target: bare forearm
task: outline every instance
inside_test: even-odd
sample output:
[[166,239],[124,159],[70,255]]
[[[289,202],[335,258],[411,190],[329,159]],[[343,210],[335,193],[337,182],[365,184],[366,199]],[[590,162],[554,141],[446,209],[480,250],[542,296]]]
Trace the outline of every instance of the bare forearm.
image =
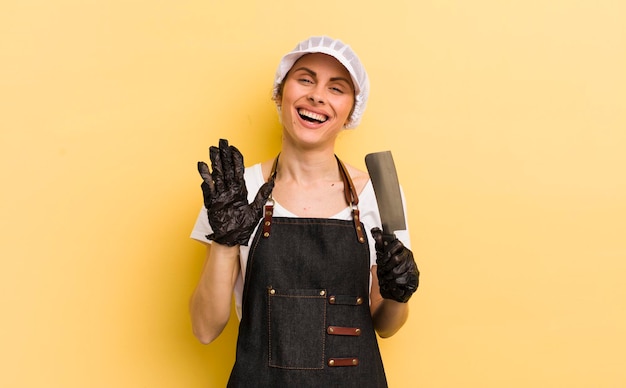
[[374,326],[377,333],[383,338],[391,337],[393,335],[402,327],[408,318],[409,310],[407,303],[402,303],[387,299],[383,299],[373,315]]
[[239,273],[239,247],[229,247],[215,243],[207,250],[207,255],[201,277],[190,301],[190,310],[193,333],[203,344],[208,344],[218,337],[228,322],[230,315],[233,289]]
[[372,284],[370,294],[371,311],[375,330],[382,338],[392,337],[404,324],[408,318],[409,310],[407,303],[402,303],[389,299],[384,299],[379,292],[379,284],[377,274],[377,267],[373,266],[371,271],[372,277]]

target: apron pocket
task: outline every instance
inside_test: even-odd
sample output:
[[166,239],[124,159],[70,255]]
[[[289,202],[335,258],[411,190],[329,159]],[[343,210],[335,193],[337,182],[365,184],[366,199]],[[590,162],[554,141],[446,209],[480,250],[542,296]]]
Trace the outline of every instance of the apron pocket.
[[321,289],[302,289],[280,290],[268,287],[268,318],[269,356],[268,363],[270,367],[293,369],[323,369],[325,360],[324,348],[325,342],[326,310],[326,291]]

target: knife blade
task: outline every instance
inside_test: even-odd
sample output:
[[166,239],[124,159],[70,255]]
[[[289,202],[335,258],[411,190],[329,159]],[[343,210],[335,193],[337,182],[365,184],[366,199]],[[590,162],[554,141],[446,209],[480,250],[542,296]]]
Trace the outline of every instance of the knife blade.
[[367,154],[365,158],[365,163],[371,179],[377,201],[382,224],[383,234],[389,236],[395,236],[394,232],[398,230],[405,230],[406,226],[404,210],[399,182],[391,151],[383,151],[374,153]]

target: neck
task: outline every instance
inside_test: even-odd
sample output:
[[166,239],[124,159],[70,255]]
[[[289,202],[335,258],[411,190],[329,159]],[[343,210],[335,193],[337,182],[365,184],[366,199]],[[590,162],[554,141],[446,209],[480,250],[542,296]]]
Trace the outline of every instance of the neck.
[[325,151],[308,151],[294,150],[284,146],[280,154],[277,169],[277,180],[289,180],[303,183],[319,181],[335,181],[340,179],[336,158],[332,149]]

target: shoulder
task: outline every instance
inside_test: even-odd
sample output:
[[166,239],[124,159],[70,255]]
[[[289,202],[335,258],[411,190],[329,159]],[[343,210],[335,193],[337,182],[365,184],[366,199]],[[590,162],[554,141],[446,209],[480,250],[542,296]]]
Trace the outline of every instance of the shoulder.
[[271,159],[263,162],[259,164],[258,165],[262,175],[263,180],[266,181],[268,180],[275,160],[275,158]]
[[368,183],[370,178],[368,173],[349,164],[345,163],[344,164],[346,167],[356,189],[358,193],[362,193],[366,187]]
[[265,182],[262,168],[262,164],[259,163],[245,168],[244,179],[246,183],[247,189],[256,193],[256,190]]

